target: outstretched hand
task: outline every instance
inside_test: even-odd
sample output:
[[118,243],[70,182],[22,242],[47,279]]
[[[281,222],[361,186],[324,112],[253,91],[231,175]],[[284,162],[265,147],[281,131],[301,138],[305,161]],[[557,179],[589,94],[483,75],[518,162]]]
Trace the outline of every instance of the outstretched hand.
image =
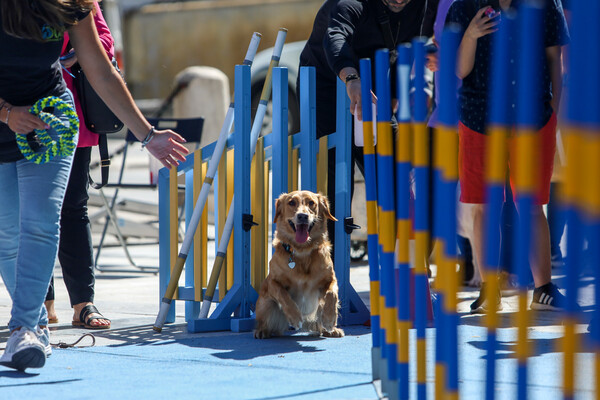
[[163,166],[169,169],[173,166],[177,166],[181,160],[181,162],[186,160],[185,155],[189,153],[188,149],[181,144],[186,142],[186,140],[178,134],[171,130],[155,130],[155,136],[147,143],[146,148],[156,159],[160,161]]

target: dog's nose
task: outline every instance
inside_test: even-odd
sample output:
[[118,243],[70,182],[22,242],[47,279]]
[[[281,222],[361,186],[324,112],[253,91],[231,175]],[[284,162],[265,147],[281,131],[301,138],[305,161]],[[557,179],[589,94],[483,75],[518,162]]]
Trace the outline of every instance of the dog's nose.
[[308,214],[304,213],[299,213],[296,215],[297,223],[300,224],[308,224],[309,220],[309,218]]

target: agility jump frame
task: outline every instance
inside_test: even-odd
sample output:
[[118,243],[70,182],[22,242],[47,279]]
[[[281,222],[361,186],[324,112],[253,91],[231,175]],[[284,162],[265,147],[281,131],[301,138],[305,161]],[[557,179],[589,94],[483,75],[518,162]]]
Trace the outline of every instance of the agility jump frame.
[[[341,325],[364,323],[369,317],[368,310],[349,281],[350,261],[350,234],[345,232],[344,223],[350,215],[350,136],[351,119],[348,100],[343,83],[338,82],[338,103],[337,132],[320,140],[316,139],[315,73],[313,68],[301,67],[300,103],[301,132],[288,137],[288,79],[287,68],[273,68],[273,132],[259,138],[254,159],[250,155],[250,66],[238,65],[235,70],[234,131],[227,140],[226,156],[222,157],[218,175],[215,180],[215,237],[220,237],[218,224],[222,226],[229,201],[234,197],[235,207],[233,240],[229,245],[226,264],[222,271],[218,289],[214,296],[219,302],[208,318],[198,318],[202,297],[206,289],[208,242],[208,226],[206,214],[202,216],[201,225],[195,234],[194,243],[185,262],[185,283],[177,289],[175,299],[186,301],[185,317],[190,332],[229,330],[238,332],[252,330],[254,323],[253,310],[260,284],[266,275],[269,256],[268,236],[269,208],[273,209],[275,200],[282,193],[297,189],[299,180],[302,189],[326,193],[327,149],[335,147],[337,164],[336,187],[336,216],[339,227],[336,231],[335,268],[338,281],[341,307],[339,315]],[[159,174],[159,185],[160,295],[164,295],[177,254],[178,241],[177,206],[180,189],[177,184],[177,175],[185,175],[184,205],[186,212],[186,229],[206,171],[206,164],[213,153],[215,142],[195,152],[175,170],[160,169]],[[167,315],[166,322],[175,322],[175,308],[173,303]],[[272,196],[269,200],[269,175],[272,182]]]

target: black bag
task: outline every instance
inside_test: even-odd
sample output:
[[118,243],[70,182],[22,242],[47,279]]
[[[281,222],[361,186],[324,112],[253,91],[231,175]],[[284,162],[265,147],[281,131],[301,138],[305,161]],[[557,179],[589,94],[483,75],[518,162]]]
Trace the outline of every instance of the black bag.
[[[91,86],[83,70],[76,63],[72,70],[74,77],[74,81],[86,126],[90,131],[101,135],[113,133],[120,131],[124,125],[109,108]],[[112,62],[116,70],[120,73],[116,60],[113,58]]]
[[[99,135],[99,149],[101,161],[101,183],[95,183],[90,176],[90,184],[94,189],[99,189],[108,183],[108,177],[110,162],[108,150],[106,134],[116,133],[122,129],[124,125],[104,102],[91,86],[84,72],[79,66],[79,64],[75,64],[71,69],[74,76],[74,82],[86,127],[91,131]],[[113,58],[112,63],[121,76],[121,73],[115,59]]]

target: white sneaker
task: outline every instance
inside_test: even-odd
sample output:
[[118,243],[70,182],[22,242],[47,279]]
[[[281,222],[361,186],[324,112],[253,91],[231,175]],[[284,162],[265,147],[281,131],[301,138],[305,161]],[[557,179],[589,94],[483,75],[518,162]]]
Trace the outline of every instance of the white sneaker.
[[49,330],[47,327],[42,329],[38,325],[37,329],[36,334],[41,343],[44,344],[46,357],[50,357],[52,353],[52,347],[50,344]]
[[6,348],[4,353],[0,359],[0,365],[23,371],[27,368],[40,368],[44,366],[46,359],[45,347],[40,341],[36,333],[26,328],[20,328],[22,329],[13,331],[6,344]]

